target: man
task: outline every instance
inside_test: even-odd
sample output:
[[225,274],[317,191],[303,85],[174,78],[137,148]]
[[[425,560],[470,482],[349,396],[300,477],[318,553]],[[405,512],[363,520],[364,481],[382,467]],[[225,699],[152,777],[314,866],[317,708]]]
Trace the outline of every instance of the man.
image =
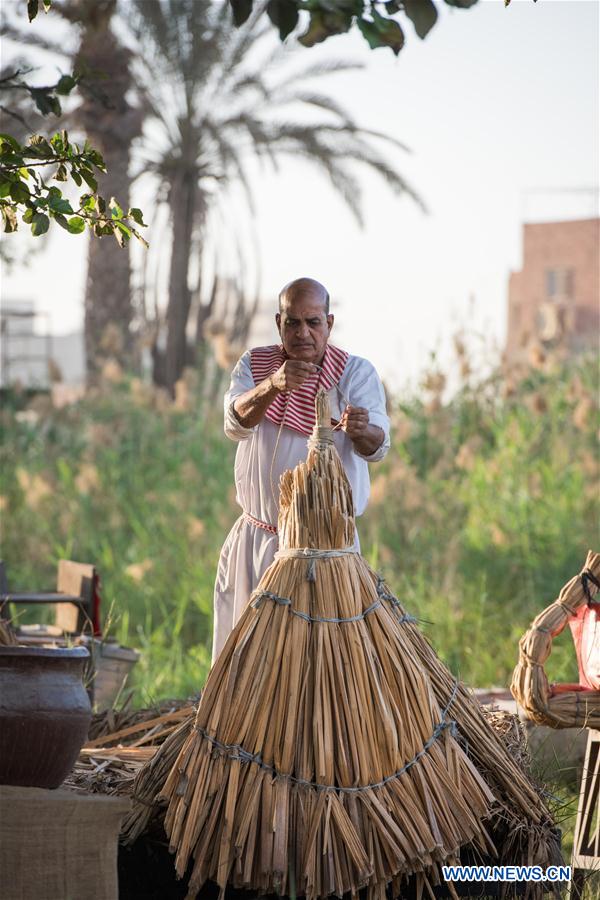
[[280,293],[276,322],[282,343],[245,352],[233,370],[230,387],[225,397],[225,434],[239,443],[235,463],[236,500],[244,512],[231,529],[221,552],[215,586],[213,664],[232,629],[277,550],[277,529],[279,480],[282,473],[307,457],[307,440],[315,423],[314,402],[317,390],[322,387],[329,391],[332,418],[341,422],[341,430],[334,431],[334,440],[352,488],[356,516],[363,514],[369,498],[368,463],[383,459],[389,448],[389,426],[382,384],[373,366],[366,360],[349,354],[328,342],[335,318],[329,311],[329,294],[320,283],[307,277],[290,282]]

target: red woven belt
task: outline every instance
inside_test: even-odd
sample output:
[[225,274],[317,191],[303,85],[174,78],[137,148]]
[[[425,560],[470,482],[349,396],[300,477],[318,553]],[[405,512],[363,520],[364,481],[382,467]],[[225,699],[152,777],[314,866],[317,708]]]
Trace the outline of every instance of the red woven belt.
[[255,526],[260,528],[272,534],[277,534],[277,528],[270,524],[262,521],[256,518],[244,510],[244,518],[248,521]]

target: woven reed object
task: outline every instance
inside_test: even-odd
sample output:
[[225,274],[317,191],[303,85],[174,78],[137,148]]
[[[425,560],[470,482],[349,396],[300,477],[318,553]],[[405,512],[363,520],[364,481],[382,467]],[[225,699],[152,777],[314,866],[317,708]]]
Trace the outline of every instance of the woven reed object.
[[557,599],[535,618],[531,626],[519,642],[519,661],[514,671],[511,686],[511,692],[528,717],[537,723],[555,728],[584,727],[595,729],[600,728],[600,691],[579,689],[563,691],[550,684],[544,670],[544,665],[551,652],[553,639],[562,632],[569,621],[597,590],[592,580],[600,581],[600,554],[589,550],[584,568],[563,587]]
[[[280,550],[248,604],[209,675],[195,716],[173,733],[135,780],[133,809],[125,828],[130,841],[145,828],[154,799],[166,803],[164,824],[179,877],[189,874],[189,899],[211,878],[224,890],[228,886],[316,898],[368,888],[369,898],[383,898],[389,882],[397,892],[402,879],[415,872],[426,886],[439,883],[439,864],[456,860],[462,845],[492,856],[496,852],[483,823],[498,796],[497,811],[540,836],[540,855],[549,852],[544,830],[551,819],[538,794],[486,720],[475,698],[452,677],[397,599],[352,547],[355,533],[351,492],[328,427],[319,423],[309,444],[308,460],[282,476],[279,524]],[[326,395],[317,397],[317,422],[331,421]]]

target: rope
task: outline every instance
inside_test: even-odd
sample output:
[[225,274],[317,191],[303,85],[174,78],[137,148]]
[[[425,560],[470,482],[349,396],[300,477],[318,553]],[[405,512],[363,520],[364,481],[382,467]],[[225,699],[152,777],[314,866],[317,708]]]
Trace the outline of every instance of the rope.
[[338,557],[359,553],[354,547],[348,547],[325,550],[314,548],[289,548],[278,550],[275,555],[275,558],[293,558],[308,559],[308,564],[306,574],[306,580],[310,582],[316,582],[316,560],[320,559]]
[[243,513],[244,518],[251,524],[268,532],[276,536],[278,533],[277,527],[261,520],[255,517],[251,514],[245,511]]
[[356,554],[359,552],[353,547],[345,548],[324,549],[312,548],[288,548],[277,550],[274,557],[280,559],[287,558],[318,559],[338,557]]
[[288,780],[296,784],[313,788],[319,792],[326,791],[337,791],[343,793],[360,793],[382,787],[391,781],[397,779],[415,765],[427,752],[446,730],[450,730],[452,737],[456,738],[457,734],[456,721],[447,718],[449,710],[455,698],[458,688],[458,681],[455,680],[453,689],[448,702],[442,712],[440,721],[436,724],[431,735],[420,750],[398,770],[379,781],[365,785],[350,787],[335,785],[326,785],[277,771],[274,767],[264,762],[260,754],[253,754],[237,744],[226,744],[211,735],[203,728],[199,726],[194,726],[197,732],[220,751],[226,754],[230,759],[237,760],[243,763],[253,763],[277,777]]
[[[383,590],[383,580],[379,578],[376,590],[377,590],[378,599],[360,613],[354,616],[345,618],[337,617],[326,617],[312,616],[293,607],[291,599],[283,597],[269,591],[253,592],[250,604],[255,609],[259,609],[264,600],[270,600],[277,605],[288,607],[291,614],[307,622],[342,624],[355,622],[363,620],[383,604],[384,600],[390,602],[393,607],[403,610],[397,598]],[[417,623],[417,618],[402,611],[396,618],[399,624],[409,623]]]

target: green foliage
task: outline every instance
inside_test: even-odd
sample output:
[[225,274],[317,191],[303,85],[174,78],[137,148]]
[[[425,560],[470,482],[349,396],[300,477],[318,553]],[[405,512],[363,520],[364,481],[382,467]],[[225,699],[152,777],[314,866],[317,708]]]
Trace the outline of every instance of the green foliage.
[[[20,76],[31,71],[18,69],[2,78],[0,82],[0,91],[15,91],[28,94],[40,113],[44,115],[53,114],[58,116],[62,114],[62,107],[60,101],[60,96],[68,96],[81,80],[81,76],[75,74],[69,75],[63,74],[55,84],[44,86],[33,86],[23,80]],[[18,118],[21,118],[9,109],[7,112]]]
[[[421,392],[397,399],[393,414],[393,444],[385,462],[372,467],[372,496],[367,514],[359,523],[363,554],[383,574],[408,610],[419,617],[436,650],[453,670],[475,685],[507,684],[517,658],[518,641],[532,620],[582,566],[587,549],[597,545],[598,465],[593,399],[598,391],[589,362],[584,359],[551,372],[534,372],[513,388],[498,376],[464,385],[449,404],[432,402],[441,385],[431,378]],[[16,395],[1,412],[0,503],[3,513],[2,551],[13,587],[51,586],[60,556],[97,563],[102,577],[104,612],[112,606],[118,640],[144,650],[134,678],[140,702],[191,694],[202,686],[210,661],[213,587],[220,547],[239,512],[232,487],[235,445],[223,436],[220,410],[199,401],[195,388],[173,405],[163,393],[132,378],[104,384],[71,406],[55,407],[47,396],[34,399],[26,408]],[[547,669],[551,678],[568,681],[576,679],[575,655],[567,633],[556,641]]]
[[[393,16],[400,12],[410,19],[418,36],[424,38],[437,21],[438,14],[433,0],[270,0],[265,11],[271,21],[279,30],[280,37],[283,41],[297,26],[300,11],[307,11],[309,15],[307,27],[297,40],[306,47],[310,47],[332,36],[348,32],[353,26],[357,27],[372,49],[379,47],[389,47],[397,56],[404,44],[404,32],[399,22]],[[230,0],[235,24],[239,26],[249,18],[253,9],[253,0]],[[444,0],[450,5],[468,8],[478,0]]]
[[[437,650],[469,683],[506,684],[516,660],[518,640],[534,616],[557,596],[562,585],[581,569],[588,549],[597,549],[598,477],[596,399],[598,392],[592,360],[584,360],[548,371],[533,371],[515,386],[496,375],[476,384],[465,383],[449,405],[439,402],[444,379],[431,377],[424,396],[403,399],[394,412],[396,441],[373,481],[371,502],[363,526],[363,546],[371,544],[391,583],[410,610],[432,624],[426,626]],[[547,669],[552,680],[577,681],[575,659],[568,634],[558,639]]]
[[[30,22],[34,20],[39,12],[40,4],[40,0],[26,0],[28,17]],[[43,10],[46,14],[51,7],[52,0],[41,0]]]
[[[30,225],[32,235],[37,236],[47,233],[51,219],[71,234],[81,234],[88,225],[96,236],[113,235],[122,247],[133,235],[147,247],[146,242],[134,225],[145,227],[140,209],[131,209],[125,214],[113,197],[108,204],[98,193],[96,171],[106,171],[101,154],[86,142],[83,147],[69,141],[67,132],[63,130],[48,140],[39,134],[31,136],[27,145],[21,145],[12,135],[0,134],[0,206],[5,232],[11,233],[17,231],[19,214],[23,223]],[[48,184],[48,176],[41,172],[49,168],[53,169],[52,179],[59,182],[73,181],[79,188],[85,183],[92,193],[87,192],[81,195],[74,208],[58,186]]]
[[[0,490],[11,514],[3,514],[2,557],[7,560],[11,584],[52,585],[59,557],[95,561],[101,574],[104,616],[111,610],[112,632],[123,644],[135,645],[145,652],[135,674],[139,701],[145,703],[169,695],[184,696],[197,690],[210,666],[213,585],[220,546],[236,515],[231,492],[234,446],[223,438],[222,423],[213,416],[203,418],[199,401],[195,401],[183,412],[167,400],[165,393],[135,379],[106,383],[73,406],[55,407],[47,396],[39,396],[20,412],[18,396],[4,403]],[[28,619],[39,620],[39,610],[33,610]]]
[[[400,23],[393,17],[398,13],[405,15],[411,22],[418,36],[423,40],[438,20],[438,13],[433,0],[269,0],[265,13],[278,29],[282,41],[296,28],[301,11],[309,12],[307,27],[297,40],[306,47],[311,47],[335,35],[346,33],[354,26],[359,30],[371,48],[389,47],[397,56],[404,44],[404,33]],[[235,25],[239,26],[245,22],[259,5],[255,0],[229,0]],[[449,6],[466,9],[474,5],[479,0],[443,0]],[[510,0],[505,0],[505,6],[509,6]]]

